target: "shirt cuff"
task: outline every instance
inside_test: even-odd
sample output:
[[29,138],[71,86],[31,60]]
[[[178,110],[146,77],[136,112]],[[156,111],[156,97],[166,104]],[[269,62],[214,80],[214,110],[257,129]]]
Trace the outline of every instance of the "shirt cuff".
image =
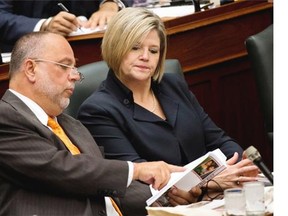
[[33,30],[33,32],[37,32],[40,31],[42,25],[46,20],[47,19],[42,19],[40,20],[39,20],[37,24],[35,26]]
[[133,163],[131,161],[127,161],[129,169],[129,170],[128,176],[127,187],[129,187],[133,179],[134,167]]
[[42,25],[46,25],[44,27],[44,31],[46,29],[52,19],[52,17],[47,18],[49,19],[42,19],[39,21],[38,22],[35,26],[33,30],[34,32],[42,30],[41,29]]

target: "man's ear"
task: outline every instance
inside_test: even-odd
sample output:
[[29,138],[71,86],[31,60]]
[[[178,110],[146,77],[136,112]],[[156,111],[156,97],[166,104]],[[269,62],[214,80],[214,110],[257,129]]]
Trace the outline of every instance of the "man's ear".
[[36,79],[35,74],[36,76],[36,71],[37,65],[35,61],[31,59],[26,59],[28,60],[25,60],[24,66],[25,74],[27,78],[30,82],[35,82]]

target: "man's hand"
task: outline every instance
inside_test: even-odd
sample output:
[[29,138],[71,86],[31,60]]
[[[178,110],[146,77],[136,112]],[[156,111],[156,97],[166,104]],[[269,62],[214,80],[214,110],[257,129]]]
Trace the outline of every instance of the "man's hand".
[[109,24],[108,23],[111,19],[118,11],[118,5],[114,2],[106,2],[100,7],[99,11],[93,13],[89,19],[87,23],[84,24],[84,27],[86,28],[95,29],[98,25],[100,29],[104,29],[105,25]]
[[52,18],[48,24],[45,21],[43,24],[41,28],[41,31],[47,31],[66,36],[73,31],[76,31],[80,26],[80,24],[75,15],[67,12],[61,11],[56,16],[52,17]]
[[170,174],[173,172],[180,172],[185,170],[185,168],[183,167],[176,166],[165,163],[165,162],[160,161],[158,162],[151,162],[133,163],[134,165],[134,169],[133,180],[139,180],[144,182],[148,184],[152,184],[152,187],[157,190],[161,189],[162,188],[167,184],[170,178]]
[[201,194],[202,190],[198,187],[196,187],[192,188],[189,192],[181,190],[175,187],[172,187],[167,194],[169,198],[169,203],[173,206],[182,205],[186,205],[197,202],[198,198]]

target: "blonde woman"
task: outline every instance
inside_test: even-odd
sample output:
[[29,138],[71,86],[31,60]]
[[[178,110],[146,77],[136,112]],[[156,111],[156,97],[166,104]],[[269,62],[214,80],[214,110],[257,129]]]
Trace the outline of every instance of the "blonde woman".
[[[184,79],[176,74],[164,73],[164,63],[166,56],[167,43],[164,24],[159,17],[149,10],[142,8],[126,8],[118,13],[110,22],[103,38],[102,49],[103,58],[107,63],[110,69],[107,78],[98,91],[93,94],[82,104],[79,114],[79,119],[89,130],[99,145],[104,146],[106,157],[112,159],[128,160],[133,162],[154,161],[159,160],[178,165],[184,165],[196,159],[209,151],[220,148],[227,157],[228,168],[210,183],[208,188],[214,190],[222,190],[226,188],[239,186],[242,182],[254,180],[258,170],[248,159],[241,160],[242,148],[210,119],[198,102],[195,96],[189,89]],[[187,204],[195,201],[195,194],[182,192],[175,187],[169,194],[171,205]]]

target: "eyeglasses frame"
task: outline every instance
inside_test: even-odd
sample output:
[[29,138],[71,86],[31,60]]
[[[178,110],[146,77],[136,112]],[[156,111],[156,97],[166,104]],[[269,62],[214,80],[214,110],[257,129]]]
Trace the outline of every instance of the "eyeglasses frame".
[[36,62],[45,62],[52,63],[56,65],[62,66],[68,68],[70,68],[71,69],[70,74],[79,75],[80,78],[78,82],[81,83],[84,79],[85,78],[83,74],[82,73],[78,71],[78,68],[74,66],[68,65],[54,61],[40,58],[36,58],[32,59],[32,58],[30,59]]

